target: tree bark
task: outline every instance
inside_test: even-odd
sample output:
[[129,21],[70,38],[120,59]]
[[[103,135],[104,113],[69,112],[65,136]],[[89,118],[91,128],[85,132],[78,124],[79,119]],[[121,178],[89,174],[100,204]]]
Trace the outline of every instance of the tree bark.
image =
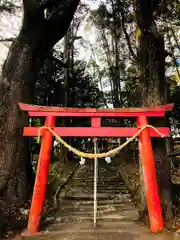
[[[28,126],[28,120],[26,114],[19,111],[18,102],[29,102],[32,91],[34,88],[36,81],[33,77],[39,68],[43,64],[47,54],[51,51],[52,47],[63,37],[68,29],[76,9],[79,3],[79,0],[67,0],[63,1],[53,0],[38,1],[34,0],[23,0],[24,11],[23,24],[20,32],[18,36],[13,42],[10,48],[8,56],[4,64],[2,74],[0,81],[0,197],[4,197],[6,201],[10,199],[14,202],[25,199],[28,195],[29,190],[28,167],[29,164],[24,142],[25,140],[23,136],[23,126]],[[47,8],[48,16],[43,14]]]
[[29,90],[30,77],[29,73],[34,70],[33,57],[33,53],[32,46],[25,41],[21,40],[21,35],[12,44],[6,61],[3,70],[0,83],[0,133],[1,133],[0,146],[1,151],[0,158],[0,195],[10,199],[18,197],[23,199],[26,195],[25,191],[27,185],[27,164],[28,166],[27,158],[22,129],[24,125],[28,125],[28,120],[24,113],[19,113],[18,102],[22,101],[24,102],[28,102],[30,97]]
[[[164,47],[164,38],[158,34],[154,20],[154,13],[160,4],[160,0],[135,0],[135,7],[137,24],[141,32],[141,37],[140,35],[139,42],[138,61],[140,69],[141,81],[140,85],[141,101],[141,106],[146,107],[151,107],[161,105],[166,103],[167,98],[166,93],[167,95],[165,77],[165,61],[166,53]],[[171,219],[172,215],[171,187],[170,170],[170,166],[166,154],[166,148],[164,140],[154,139],[153,138],[152,142],[156,164],[157,173],[158,177],[159,187],[164,214],[167,219]],[[162,126],[166,124],[166,120],[162,119],[158,120],[156,119],[149,123]]]
[[[159,35],[155,35],[151,33],[145,33],[140,39],[139,51],[138,55],[141,75],[142,82],[141,83],[141,93],[142,91],[141,100],[141,106],[146,107],[152,107],[165,104],[167,99],[166,93],[165,70],[165,56],[164,41],[163,37]],[[167,158],[165,141],[161,139],[152,139],[152,142],[154,153],[155,158],[160,195],[161,195],[161,200],[164,212],[164,215],[167,220],[172,218],[172,212],[171,189],[170,166],[169,162]],[[167,124],[166,119],[153,119],[148,123],[163,127]]]

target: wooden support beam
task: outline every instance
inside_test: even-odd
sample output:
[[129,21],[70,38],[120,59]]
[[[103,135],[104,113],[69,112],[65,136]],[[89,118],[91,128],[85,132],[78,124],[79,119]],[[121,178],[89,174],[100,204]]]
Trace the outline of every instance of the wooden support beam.
[[[163,219],[161,206],[159,193],[158,188],[156,173],[155,162],[153,152],[150,135],[150,129],[146,128],[141,132],[140,137],[140,154],[142,165],[144,179],[146,195],[148,209],[150,225],[151,232],[155,232],[162,231],[164,228],[164,223]],[[138,126],[141,127],[148,124],[147,118],[145,117],[138,117],[137,120]]]
[[167,111],[171,111],[173,107],[173,104],[168,104],[163,106],[152,108],[111,108],[113,109],[108,108],[104,109],[86,108],[69,108],[53,107],[41,106],[31,105],[20,103],[19,102],[19,106],[21,110],[26,111],[28,112],[29,116],[34,116],[39,117],[44,116],[75,117],[102,117],[106,118],[111,117],[135,117],[139,116],[156,117],[163,117]]
[[[51,133],[46,129],[44,129],[43,133],[41,146],[38,163],[36,174],[36,177],[34,187],[32,200],[30,210],[28,224],[26,231],[21,235],[26,236],[31,236],[37,233],[39,230],[40,219],[43,208],[44,200],[46,191],[46,187],[48,182],[48,174],[52,148],[53,142],[53,137]],[[47,117],[45,123],[47,127],[53,128],[55,123],[55,117]]]
[[[139,130],[139,128],[135,128],[111,127],[56,127],[52,130],[59,136],[64,137],[131,137],[136,134]],[[38,136],[39,127],[24,127],[24,130],[23,135],[26,136]],[[168,138],[170,135],[169,128],[164,127],[160,128],[160,127],[156,129]],[[160,137],[158,133],[152,129],[149,129],[151,138],[152,137]],[[42,131],[40,131],[41,135],[42,135],[45,130],[46,129],[42,129]]]

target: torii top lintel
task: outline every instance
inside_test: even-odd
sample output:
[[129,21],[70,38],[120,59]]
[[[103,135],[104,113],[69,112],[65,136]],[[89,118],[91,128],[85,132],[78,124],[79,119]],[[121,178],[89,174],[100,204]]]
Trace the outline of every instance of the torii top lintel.
[[33,105],[21,103],[19,103],[19,106],[21,110],[26,111],[28,112],[29,116],[49,116],[70,117],[135,117],[139,116],[154,117],[162,117],[166,114],[165,113],[172,110],[174,104],[167,104],[165,105],[152,108],[108,108],[104,109],[86,108],[68,108],[49,106],[45,106]]

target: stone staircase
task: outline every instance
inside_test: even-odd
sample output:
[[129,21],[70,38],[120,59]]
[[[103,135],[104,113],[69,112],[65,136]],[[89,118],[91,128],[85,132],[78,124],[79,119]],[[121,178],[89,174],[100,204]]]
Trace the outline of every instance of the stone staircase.
[[[129,193],[120,177],[117,174],[116,166],[108,165],[106,163],[99,166],[98,176],[97,201],[98,206],[97,219],[108,219],[112,218],[114,219],[118,219],[122,218],[121,214],[117,214],[123,210],[124,216],[130,211],[134,210],[132,218],[137,218],[137,213],[134,207]],[[66,221],[75,220],[89,220],[89,222],[93,222],[93,199],[94,195],[93,191],[94,187],[94,181],[93,177],[94,173],[94,169],[92,164],[88,164],[80,168],[79,171],[73,179],[62,191],[60,196],[64,196],[60,200],[60,210],[58,214],[61,216],[62,222],[65,218]]]
[[[59,209],[56,214],[55,221],[42,231],[42,234],[34,237],[30,237],[30,239],[38,240],[42,239],[63,240],[102,240],[129,240],[144,239],[148,240],[152,239],[152,235],[149,234],[149,230],[139,225],[136,221],[138,217],[138,212],[134,205],[130,195],[121,178],[117,173],[116,166],[113,164],[108,164],[102,161],[104,160],[99,161],[98,177],[97,200],[98,209],[97,216],[97,223],[96,228],[93,223],[93,190],[94,186],[93,177],[94,173],[93,164],[92,160],[85,165],[80,167],[73,178],[71,180],[64,188],[61,192],[59,200]],[[154,237],[157,240],[168,239],[164,235],[161,239],[160,235],[158,238]]]

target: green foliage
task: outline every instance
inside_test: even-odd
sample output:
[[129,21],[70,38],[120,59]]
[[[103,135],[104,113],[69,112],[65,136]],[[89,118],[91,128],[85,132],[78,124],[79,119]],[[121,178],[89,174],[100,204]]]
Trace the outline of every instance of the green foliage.
[[[63,94],[64,90],[63,86],[64,80],[64,68],[62,65],[62,53],[55,53],[56,56],[50,57],[47,59],[43,67],[40,71],[38,76],[38,80],[36,86],[36,90],[34,96],[34,100],[36,104],[44,105],[48,105],[63,106]],[[97,83],[93,79],[91,75],[86,71],[86,63],[82,61],[76,61],[74,64],[74,69],[73,76],[69,76],[69,86],[68,91],[69,99],[72,103],[74,107],[100,107],[102,103],[102,94],[98,88]]]
[[161,19],[167,24],[178,26],[180,25],[179,19],[180,15],[180,5],[179,0],[165,0],[167,1],[162,1],[162,2],[159,6],[159,7],[156,12],[156,16]]
[[[122,86],[119,90],[120,98],[122,106],[137,106],[139,103],[139,95],[140,97],[139,87],[142,83],[142,79],[140,80],[136,58],[134,61],[128,53],[130,49],[127,40],[124,35],[126,30],[129,40],[129,42],[135,54],[138,46],[135,37],[136,21],[134,11],[135,13],[135,5],[132,4],[132,1],[121,2],[116,0],[102,2],[97,9],[92,11],[89,20],[89,24],[93,23],[95,27],[97,35],[97,41],[95,45],[93,45],[93,61],[92,59],[87,67],[96,69],[96,77],[100,79],[99,81],[101,85],[108,85],[109,90],[105,90],[104,94],[108,94],[110,98],[108,104],[112,103],[112,99],[116,90],[116,87],[112,79],[112,72],[108,70],[115,66],[114,56],[119,56],[119,63],[121,60],[124,64],[124,76],[118,76]],[[146,1],[136,1],[143,4],[141,6],[146,8],[146,11],[142,11],[144,17],[152,16],[150,23],[152,33],[164,35],[165,39],[165,44],[168,56],[166,63],[166,74],[171,76],[176,73],[177,63],[175,62],[179,57],[179,45],[171,33],[170,32],[171,43],[167,37],[167,28],[174,31],[177,41],[179,38],[178,32],[180,9],[178,0],[170,1],[153,1],[147,1],[150,5],[148,6]],[[171,95],[174,88],[174,83],[170,80],[169,88],[169,92]],[[117,37],[118,51],[115,52],[114,37]]]

